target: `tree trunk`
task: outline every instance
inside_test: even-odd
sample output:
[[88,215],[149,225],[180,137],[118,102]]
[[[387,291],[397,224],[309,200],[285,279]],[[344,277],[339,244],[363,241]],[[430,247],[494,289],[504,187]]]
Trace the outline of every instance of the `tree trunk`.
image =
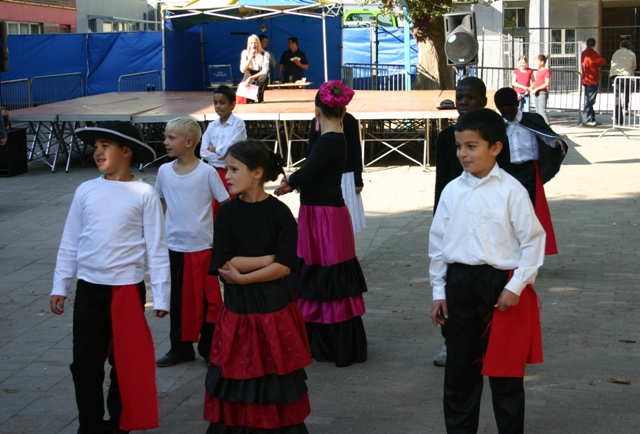
[[444,21],[442,17],[434,17],[427,19],[414,19],[414,28],[413,32],[418,45],[418,55],[417,76],[411,88],[417,90],[422,89],[426,90],[441,89],[453,89],[454,80],[451,66],[448,66],[444,49]]

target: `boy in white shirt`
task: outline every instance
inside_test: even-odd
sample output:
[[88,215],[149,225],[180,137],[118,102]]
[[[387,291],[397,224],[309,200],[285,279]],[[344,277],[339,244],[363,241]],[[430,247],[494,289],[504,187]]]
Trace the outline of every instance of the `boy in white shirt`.
[[[153,295],[153,316],[163,318],[169,311],[170,286],[169,279],[169,262],[161,203],[155,189],[130,173],[131,162],[146,163],[155,160],[155,152],[143,142],[137,129],[128,122],[110,121],[74,131],[82,141],[95,147],[94,160],[103,176],[83,183],[76,190],[65,225],[58,253],[50,304],[51,311],[59,316],[63,313],[70,283],[77,271],[78,282],[73,315],[73,362],[70,366],[74,382],[79,413],[79,434],[121,433],[158,427],[158,406],[155,374],[153,341],[144,315],[145,293],[144,275],[146,254]],[[104,421],[103,385],[106,359],[112,365],[107,403],[110,420]]]
[[444,387],[444,410],[447,432],[477,432],[483,375],[488,375],[492,391],[494,412],[500,433],[522,433],[524,429],[524,395],[523,380],[525,363],[541,363],[542,355],[537,297],[531,286],[543,261],[545,234],[535,214],[526,190],[517,180],[498,167],[495,161],[501,150],[505,137],[504,123],[500,115],[489,109],[477,109],[462,115],[455,125],[457,156],[465,172],[444,187],[429,233],[430,279],[433,290],[432,319],[435,325],[446,323],[445,334],[448,349]]
[[165,146],[168,156],[177,160],[162,165],[159,169],[156,181],[156,188],[166,215],[166,227],[171,268],[171,302],[170,333],[171,348],[167,354],[156,361],[157,367],[167,367],[196,359],[192,343],[198,342],[198,353],[208,361],[215,321],[222,304],[220,287],[217,277],[208,275],[213,239],[213,219],[211,203],[213,199],[223,203],[229,200],[229,196],[216,170],[196,157],[194,151],[201,136],[201,128],[195,120],[186,117],[174,119],[168,122],[165,129]]
[[[236,104],[236,95],[234,91],[227,86],[221,85],[215,90],[213,99],[215,110],[219,118],[209,124],[205,132],[202,137],[202,142],[200,151],[200,155],[205,161],[216,169],[228,192],[228,187],[225,177],[227,171],[225,166],[224,157],[229,147],[237,142],[246,140],[247,136],[245,124],[243,120],[235,116],[232,112]],[[214,219],[221,204],[217,201],[213,203],[214,210]],[[231,198],[236,197],[232,195]]]

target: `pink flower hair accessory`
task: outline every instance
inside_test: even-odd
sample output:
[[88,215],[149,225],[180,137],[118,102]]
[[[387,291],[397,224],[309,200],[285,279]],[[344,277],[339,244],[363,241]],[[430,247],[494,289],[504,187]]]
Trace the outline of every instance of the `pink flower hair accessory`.
[[[346,107],[352,99],[355,93],[352,89],[345,85],[339,80],[334,80],[324,83],[320,88],[319,93],[321,102],[331,107]],[[334,95],[331,91],[332,86],[337,86],[342,89],[342,94],[339,96]]]

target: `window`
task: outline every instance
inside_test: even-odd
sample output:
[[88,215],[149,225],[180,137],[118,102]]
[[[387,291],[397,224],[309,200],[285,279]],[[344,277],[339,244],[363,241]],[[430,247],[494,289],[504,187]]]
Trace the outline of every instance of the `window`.
[[577,53],[575,34],[575,29],[555,29],[551,31],[551,55],[568,55]]
[[8,22],[8,34],[14,34],[12,35],[23,34],[38,34],[42,33],[42,28],[41,24],[36,23]]
[[525,13],[526,8],[506,8],[503,12],[503,28],[526,28]]

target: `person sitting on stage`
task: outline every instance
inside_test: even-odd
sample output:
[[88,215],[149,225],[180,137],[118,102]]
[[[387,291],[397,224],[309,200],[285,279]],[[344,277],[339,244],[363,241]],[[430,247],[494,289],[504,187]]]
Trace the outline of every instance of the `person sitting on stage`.
[[544,191],[543,183],[548,181],[559,171],[560,165],[566,154],[567,144],[560,136],[551,129],[542,116],[537,113],[525,113],[520,110],[517,94],[513,89],[504,87],[498,90],[494,97],[495,104],[502,115],[506,124],[507,141],[505,147],[510,158],[510,164],[505,170],[521,182],[528,192],[536,213],[546,232],[546,248],[545,253],[549,255],[558,253],[554,232],[548,205]]
[[211,256],[211,246],[213,242],[213,226],[212,199],[222,203],[229,201],[229,195],[216,170],[196,157],[194,151],[202,133],[199,124],[191,118],[184,117],[170,120],[166,126],[164,143],[168,156],[177,160],[162,165],[158,171],[155,187],[160,197],[166,216],[165,220],[171,267],[171,283],[170,350],[155,362],[157,367],[168,367],[195,359],[192,342],[198,342],[198,353],[207,361],[216,319],[222,304],[220,285],[216,277],[209,276],[207,272]]
[[258,36],[261,44],[261,46],[264,52],[269,54],[270,59],[269,66],[269,76],[268,83],[275,80],[274,71],[275,66],[276,68],[276,59],[272,52],[267,49],[269,41],[268,35],[262,34]]
[[243,81],[247,84],[254,84],[258,86],[257,102],[262,103],[264,99],[264,92],[268,83],[269,78],[270,56],[269,52],[263,50],[260,40],[257,35],[250,35],[247,42],[247,48],[241,53],[240,70],[244,74]]
[[282,54],[281,56],[278,76],[282,82],[294,83],[304,77],[304,71],[309,69],[307,57],[305,53],[298,49],[298,39],[295,37],[290,37],[287,42],[289,49]]
[[[153,295],[153,316],[163,318],[170,310],[170,267],[161,202],[154,188],[131,173],[131,162],[146,163],[155,160],[155,152],[143,142],[138,130],[128,122],[108,121],[95,126],[78,129],[74,132],[83,142],[95,146],[93,158],[103,176],[82,183],[77,189],[73,198],[58,251],[50,303],[52,313],[63,315],[70,282],[78,271],[73,317],[73,361],[70,367],[74,383],[79,417],[79,434],[119,433],[158,428],[158,407],[152,337],[144,314],[146,301],[144,277],[146,256]],[[104,400],[103,387],[106,359],[112,367],[107,402],[110,420],[104,421]]]
[[[227,190],[229,189],[225,177],[227,171],[224,160],[224,156],[228,150],[230,146],[237,142],[242,141],[247,139],[246,127],[243,120],[235,116],[232,112],[235,107],[236,95],[234,91],[227,86],[221,85],[214,92],[214,106],[219,118],[209,124],[203,135],[201,144],[200,155],[205,161],[216,169]],[[215,218],[221,202],[215,201],[213,206],[214,208],[214,218]],[[231,198],[236,197],[231,194]]]

